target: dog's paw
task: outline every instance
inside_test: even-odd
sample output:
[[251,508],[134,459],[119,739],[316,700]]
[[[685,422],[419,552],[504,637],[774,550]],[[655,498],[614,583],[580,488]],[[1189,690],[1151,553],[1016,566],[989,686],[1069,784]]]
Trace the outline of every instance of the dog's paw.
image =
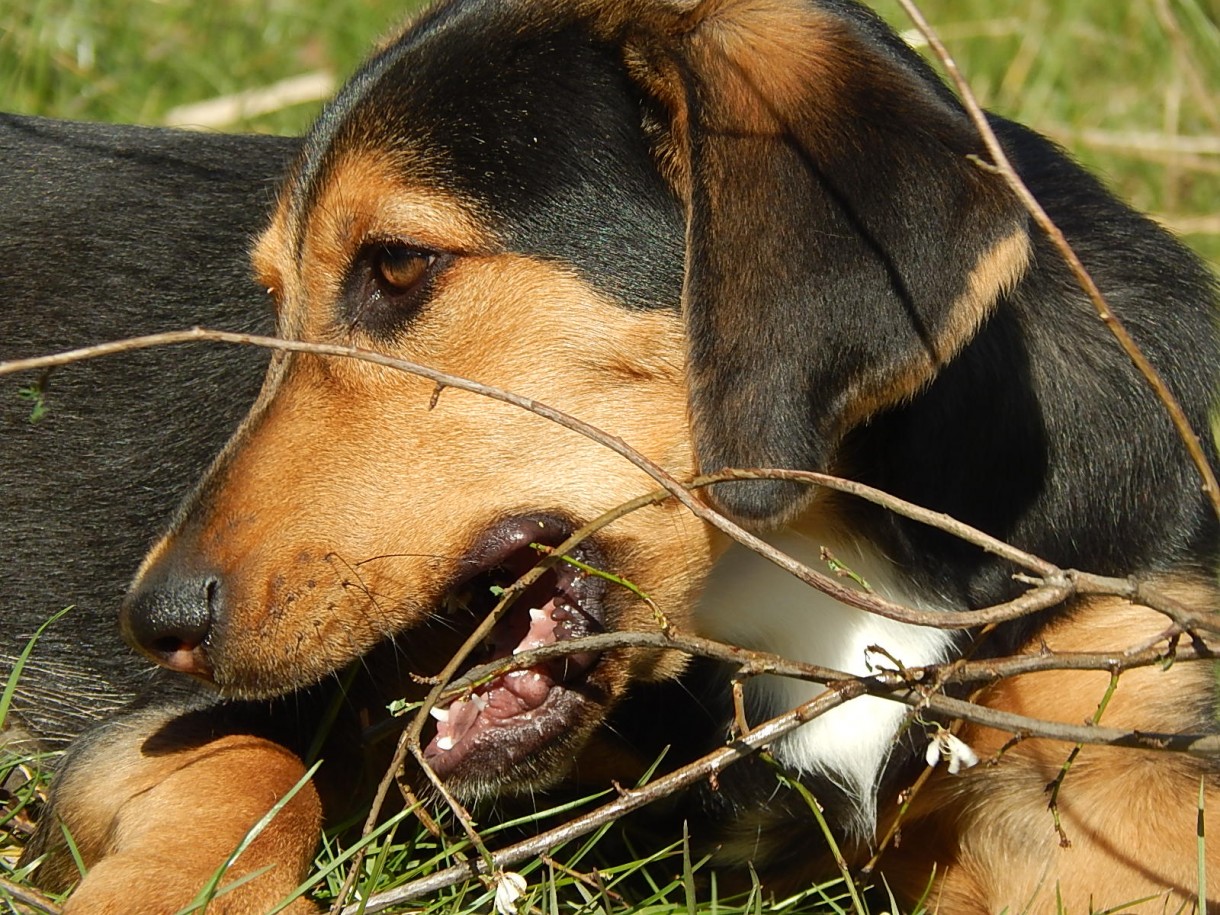
[[[134,715],[104,729],[71,758],[54,785],[51,805],[28,852],[38,858],[37,882],[51,890],[68,888],[79,874],[75,862],[78,858],[88,869],[63,910],[71,915],[171,915],[206,899],[205,887],[217,887],[205,909],[213,915],[263,915],[291,896],[309,872],[321,829],[321,803],[304,765],[294,753],[272,741],[242,733],[200,739],[198,731],[212,720],[148,718],[143,729]],[[286,911],[299,915],[316,910],[308,901],[294,900]],[[70,835],[76,853],[70,854],[65,835]]]

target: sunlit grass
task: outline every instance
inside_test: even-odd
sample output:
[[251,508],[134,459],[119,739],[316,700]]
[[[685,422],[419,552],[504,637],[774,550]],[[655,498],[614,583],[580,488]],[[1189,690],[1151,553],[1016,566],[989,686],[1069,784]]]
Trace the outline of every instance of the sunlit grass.
[[[921,8],[941,34],[982,103],[999,113],[1032,126],[1066,146],[1083,164],[1103,176],[1122,197],[1170,225],[1216,266],[1220,260],[1220,0],[1138,0],[1128,3],[1088,0],[925,0]],[[876,7],[902,31],[911,27],[896,0],[878,0]]]
[[[924,0],[923,10],[939,30],[985,105],[1053,136],[1137,206],[1162,218],[1216,265],[1220,257],[1220,0]],[[342,79],[380,37],[393,30],[416,4],[413,0],[369,0],[321,3],[304,0],[215,0],[139,0],[125,5],[106,0],[32,0],[11,4],[0,20],[0,107],[13,111],[76,118],[158,124],[173,108],[321,71]],[[317,112],[317,101],[227,125],[228,129],[300,133]],[[902,31],[911,28],[896,0],[877,0],[877,9]]]

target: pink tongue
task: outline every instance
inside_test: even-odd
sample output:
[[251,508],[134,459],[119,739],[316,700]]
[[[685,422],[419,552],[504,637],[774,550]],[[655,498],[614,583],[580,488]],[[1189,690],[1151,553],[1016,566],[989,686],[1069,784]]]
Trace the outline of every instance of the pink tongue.
[[[528,718],[532,712],[545,702],[554,684],[550,677],[534,669],[511,671],[481,687],[468,699],[455,700],[437,719],[437,733],[429,748],[448,752],[459,741],[500,721],[516,718]],[[550,601],[543,608],[529,610],[530,628],[518,645],[511,650],[514,654],[552,644],[557,640],[555,631],[559,623],[551,616],[556,606]]]

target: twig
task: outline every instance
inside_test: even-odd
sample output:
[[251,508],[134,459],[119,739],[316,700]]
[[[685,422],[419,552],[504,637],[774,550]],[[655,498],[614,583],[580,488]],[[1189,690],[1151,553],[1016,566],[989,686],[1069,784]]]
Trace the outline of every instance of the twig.
[[[356,347],[298,341],[197,327],[124,339],[44,356],[0,362],[0,376],[23,371],[36,371],[141,349],[192,342],[216,342],[258,346],[274,350],[357,359],[418,375],[441,385],[471,392],[533,412],[611,449],[651,477],[696,516],[793,575],[844,604],[902,622],[948,629],[968,628],[1017,618],[1056,605],[1076,594],[1109,594],[1147,603],[1186,628],[1220,632],[1220,621],[1196,614],[1163,598],[1153,586],[1124,579],[1110,579],[1079,572],[1062,572],[1049,563],[945,515],[922,508],[862,484],[811,472],[777,470],[728,472],[722,479],[777,478],[799,480],[848,492],[955,535],[1039,574],[1043,582],[1017,599],[994,607],[965,611],[919,611],[845,585],[833,577],[814,570],[748,532],[723,515],[693,497],[690,484],[684,484],[621,439],[533,399],[398,358]],[[703,477],[698,485],[706,485],[716,478]]]
[[1178,217],[1166,216],[1159,219],[1169,229],[1179,234],[1210,235],[1220,235],[1220,216],[1206,216]]
[[1056,605],[1073,594],[1075,584],[1065,579],[1049,580],[1017,599],[995,608],[971,612],[971,617],[956,619],[931,613],[919,613],[875,594],[845,586],[839,579],[813,569],[777,549],[694,497],[686,485],[622,440],[555,408],[521,395],[439,371],[413,362],[356,347],[291,340],[195,327],[189,330],[159,333],[91,346],[46,356],[0,362],[0,376],[20,371],[38,370],[144,348],[201,341],[260,346],[275,350],[356,359],[417,375],[441,385],[471,392],[530,411],[605,446],[640,469],[698,518],[812,586],[844,604],[893,619],[948,628],[959,628],[1015,618]]
[[170,109],[164,117],[165,126],[199,130],[215,130],[233,126],[238,123],[296,105],[324,101],[334,94],[336,86],[334,75],[328,72],[319,71],[281,80],[262,88],[248,90]]
[[[634,631],[617,631],[556,642],[477,666],[452,682],[441,694],[442,702],[461,695],[473,686],[513,670],[522,669],[574,653],[601,653],[622,648],[657,648],[673,650],[750,669],[751,675],[768,674],[834,685],[860,680],[858,675],[801,662],[778,655],[687,634]],[[869,676],[884,688],[912,687],[944,674],[944,683],[979,685],[1026,674],[1050,671],[1127,671],[1172,662],[1214,661],[1218,650],[1206,645],[1178,647],[1172,651],[1143,648],[1126,652],[1048,652],[907,668],[904,677],[885,671]]]
[[[1136,579],[1101,576],[1077,570],[1065,570],[942,513],[932,511],[861,483],[811,471],[735,469],[698,477],[689,484],[692,489],[727,480],[779,479],[803,482],[852,495],[883,507],[889,511],[935,528],[1036,573],[1041,578],[1036,587],[1015,601],[990,607],[956,612],[944,610],[921,611],[879,600],[869,601],[862,597],[845,603],[897,621],[934,628],[965,629],[1010,620],[1050,606],[1077,595],[1110,595],[1145,605],[1162,613],[1184,630],[1220,633],[1220,618],[1209,612],[1197,613],[1167,595],[1153,583]],[[867,593],[847,589],[854,594]]]
[[[1054,827],[1059,839],[1061,848],[1071,847],[1071,841],[1063,827],[1058,802],[1062,787],[1071,768],[1085,745],[1077,742],[1071,750],[1056,776],[1047,787],[1049,793],[1048,808],[1052,814]],[[1112,671],[1109,684],[1091,719],[1091,725],[1098,725],[1103,714],[1117,689],[1120,675],[1119,671]]]
[[[1024,674],[1056,670],[1098,670],[1118,675],[1129,670],[1162,665],[1171,655],[1150,647],[1129,652],[1099,652],[1047,653],[935,665],[858,675],[792,660],[781,656],[689,635],[631,631],[620,631],[558,642],[480,665],[442,691],[437,700],[460,695],[475,684],[513,670],[522,669],[573,653],[599,653],[622,648],[661,648],[732,664],[756,674],[769,674],[820,683],[838,691],[847,688],[1001,730],[1062,741],[1180,751],[1208,757],[1220,753],[1220,735],[1157,733],[1061,724],[1004,712],[963,700],[926,694],[920,684],[984,684]],[[1215,652],[1208,646],[1177,647],[1171,656],[1175,663],[1215,660]]]
[[1220,157],[1220,137],[1213,136],[1172,134],[1153,131],[1113,131],[1100,128],[1081,128],[1062,123],[1039,125],[1042,131],[1056,138],[1072,138],[1088,146],[1151,156],[1179,156]]
[[935,770],[932,766],[925,766],[912,785],[899,794],[900,806],[868,861],[860,867],[860,874],[865,877],[872,874],[886,851],[899,835],[903,823],[914,801],[930,780]]
[[[505,868],[532,857],[536,857],[597,828],[717,773],[812,719],[863,693],[863,689],[852,683],[846,683],[756,727],[748,734],[704,757],[644,786],[626,790],[614,800],[592,811],[545,832],[492,853],[492,868]],[[354,904],[343,909],[341,915],[356,915],[361,911],[371,913],[435,892],[486,872],[487,865],[477,860],[450,867],[392,890],[372,896],[364,904]]]
[[6,878],[0,878],[0,898],[4,898],[25,907],[25,911],[41,913],[45,915],[59,915],[62,908],[49,897],[29,887],[20,885]]
[[898,1],[924,37],[956,86],[963,103],[985,144],[997,170],[1062,256],[1082,289],[1092,302],[1100,318],[1162,402],[1202,479],[1202,488],[1211,503],[1214,512],[1220,520],[1220,487],[1200,442],[1178,400],[1130,335],[1125,326],[1111,310],[1104,296],[1066,238],[1030,191],[1012,165],[969,85],[960,72],[954,60],[913,0]]

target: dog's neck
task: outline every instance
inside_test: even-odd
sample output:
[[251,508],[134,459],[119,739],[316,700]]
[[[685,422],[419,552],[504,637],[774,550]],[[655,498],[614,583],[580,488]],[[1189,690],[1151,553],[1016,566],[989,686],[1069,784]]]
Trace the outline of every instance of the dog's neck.
[[[697,622],[701,635],[856,675],[896,666],[893,658],[910,667],[948,660],[954,645],[950,632],[901,624],[843,605],[747,549],[734,544],[714,567],[698,607]],[[860,697],[826,713],[781,739],[771,750],[782,763],[802,773],[829,779],[858,804],[848,828],[865,840],[875,829],[878,781],[908,712],[907,706],[874,697]],[[817,521],[768,536],[767,541],[814,569],[827,570],[823,548],[877,593],[893,601],[921,609],[944,609],[950,605],[921,593],[903,572],[869,543]],[[746,685],[748,713],[755,724],[816,697],[825,688],[815,683],[768,675],[755,678]]]

